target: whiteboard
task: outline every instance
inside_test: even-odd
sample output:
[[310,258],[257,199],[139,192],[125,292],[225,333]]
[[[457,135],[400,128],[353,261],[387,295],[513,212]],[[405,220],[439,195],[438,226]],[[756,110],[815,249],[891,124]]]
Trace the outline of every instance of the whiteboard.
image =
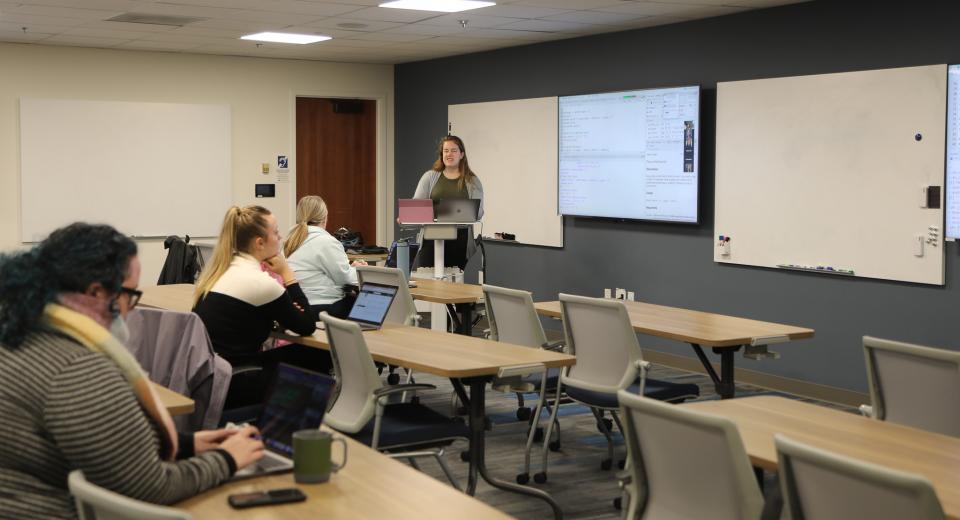
[[483,183],[484,199],[483,235],[491,236],[499,231],[514,234],[518,243],[556,247],[563,247],[563,224],[557,210],[558,122],[557,97],[540,98],[455,105],[447,107],[450,132],[463,139],[470,166]]
[[40,241],[56,228],[77,221],[111,224],[125,234],[144,237],[172,235],[216,236],[232,199],[230,106],[224,105],[187,104],[20,98],[21,202],[21,237],[24,242]]
[[943,189],[938,210],[922,207],[924,185],[944,186],[944,172],[946,97],[946,65],[928,66],[796,77],[718,83],[717,92],[715,239],[730,237],[728,255],[718,242],[713,249],[714,261],[735,264],[820,270],[829,273],[849,271],[855,276],[942,285],[944,281],[943,224]]

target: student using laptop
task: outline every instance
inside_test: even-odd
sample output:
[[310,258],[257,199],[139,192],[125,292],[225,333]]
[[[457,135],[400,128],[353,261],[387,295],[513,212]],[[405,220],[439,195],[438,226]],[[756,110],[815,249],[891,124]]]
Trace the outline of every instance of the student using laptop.
[[354,266],[367,264],[363,260],[350,263],[341,243],[326,230],[328,215],[327,206],[321,197],[312,195],[301,198],[297,205],[296,225],[291,231],[284,245],[283,251],[289,265],[293,270],[308,301],[315,321],[319,319],[319,313],[325,311],[336,317],[345,318],[353,303],[353,297],[344,291],[343,285],[358,285],[358,278]]
[[[202,432],[183,446],[171,419],[134,358],[122,344],[128,334],[124,318],[137,303],[140,268],[135,242],[108,226],[77,223],[57,230],[30,250],[0,255],[0,472],[0,518],[75,518],[77,513],[66,484],[69,472],[78,469],[94,484],[132,498],[154,503],[171,504],[210,489],[230,478],[234,471],[260,459],[264,445],[253,437],[257,430],[251,427],[235,432]],[[189,451],[197,454],[180,461],[174,457]]]
[[[479,199],[478,218],[482,218],[484,197],[482,184],[476,174],[470,169],[463,141],[458,136],[447,135],[440,141],[437,152],[437,157],[431,169],[424,173],[419,182],[413,197],[415,199],[431,199],[435,202],[445,199]],[[447,265],[463,268],[473,251],[473,241],[468,228],[458,229],[457,239],[444,242],[444,254]],[[420,241],[421,245],[418,260],[418,266],[433,266],[433,241]]]

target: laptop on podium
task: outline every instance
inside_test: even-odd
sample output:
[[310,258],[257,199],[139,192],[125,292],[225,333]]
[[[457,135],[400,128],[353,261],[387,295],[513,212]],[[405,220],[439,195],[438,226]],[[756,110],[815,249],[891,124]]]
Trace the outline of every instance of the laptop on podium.
[[429,199],[398,199],[398,215],[400,223],[406,224],[411,223],[415,224],[420,223],[432,223],[434,220],[434,214],[433,201]]
[[436,222],[467,223],[472,223],[478,221],[480,199],[441,199],[436,202],[435,211]]

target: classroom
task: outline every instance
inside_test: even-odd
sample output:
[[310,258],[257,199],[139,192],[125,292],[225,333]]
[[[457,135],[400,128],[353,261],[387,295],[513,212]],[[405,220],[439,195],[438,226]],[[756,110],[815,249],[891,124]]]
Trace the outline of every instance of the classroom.
[[[200,34],[180,43],[169,33],[155,43],[111,41],[94,31],[46,38],[20,26],[43,23],[44,8],[65,8],[77,2],[0,0],[0,122],[0,216],[0,253],[30,248],[23,228],[21,122],[21,98],[229,105],[229,205],[260,204],[274,214],[282,234],[296,223],[296,98],[362,99],[375,103],[375,143],[366,143],[375,158],[375,241],[386,248],[397,238],[411,234],[396,223],[398,199],[409,198],[435,157],[438,140],[449,132],[452,108],[471,104],[698,85],[700,93],[698,223],[686,224],[612,218],[557,217],[561,246],[485,241],[483,278],[478,254],[464,268],[464,281],[530,291],[534,302],[556,301],[560,293],[601,298],[605,289],[624,288],[642,302],[811,329],[814,334],[768,347],[777,357],[735,355],[735,382],[765,395],[797,397],[851,411],[872,401],[862,339],[864,335],[957,352],[960,324],[950,325],[960,290],[957,243],[946,237],[924,251],[939,260],[936,283],[865,276],[839,276],[717,260],[717,217],[727,208],[771,195],[757,192],[719,198],[718,171],[723,147],[717,85],[758,80],[960,64],[960,35],[954,28],[960,4],[945,1],[845,2],[836,0],[723,2],[717,1],[511,0],[496,7],[547,12],[597,11],[616,4],[652,4],[652,21],[609,30],[559,29],[548,39],[495,40],[486,46],[456,45],[456,32],[437,32],[442,52],[416,49],[381,56],[340,45],[326,55],[286,54],[272,43],[252,52],[205,42]],[[643,358],[671,374],[694,374],[709,385],[703,362],[685,341],[640,333]],[[117,13],[163,4],[162,14],[203,17],[203,9],[230,8],[225,1],[175,3],[98,0],[82,8]],[[509,516],[546,519],[553,515],[542,501],[500,496],[488,486],[476,496]],[[166,256],[163,236],[135,237],[142,266],[140,286],[154,285]],[[244,9],[263,14],[218,30],[298,28],[298,23],[254,2],[244,2]],[[565,517],[621,517],[609,502],[617,494],[615,468],[590,483],[603,489],[603,507],[573,508]],[[326,2],[279,2],[339,7],[323,15],[350,19],[351,10],[374,8],[376,0],[347,0]],[[896,248],[912,251],[906,240],[901,244],[862,244],[856,255],[879,265]],[[485,20],[483,10],[449,15],[451,22],[472,18],[480,31],[496,29],[495,16]],[[861,234],[846,208],[836,208],[835,225],[854,235]],[[490,468],[511,481],[522,457],[521,439],[507,469]],[[189,214],[196,197],[162,202],[169,211]],[[542,319],[549,339],[564,337],[560,319]],[[775,204],[769,214],[757,215],[777,235],[780,215]],[[153,193],[134,190],[106,195],[133,200],[155,198]],[[537,150],[548,134],[525,137],[517,146]],[[274,185],[274,198],[256,198],[254,184]],[[524,176],[523,167],[486,174],[501,179]],[[524,197],[511,200],[514,219],[525,219]],[[852,205],[870,206],[866,195],[847,192]],[[706,347],[700,353],[719,368],[722,356]],[[289,172],[276,170],[277,156],[290,156]],[[496,426],[486,436],[491,453],[499,439]],[[487,214],[505,206],[487,199]],[[392,28],[388,18],[364,20]],[[513,412],[501,403],[488,413]],[[686,6],[698,14],[686,16],[676,6]],[[427,377],[423,381],[447,383],[443,377]],[[206,233],[199,240],[216,241],[215,233]],[[489,228],[484,236],[512,229]],[[606,14],[630,12],[622,5]],[[495,513],[479,507],[477,517]],[[445,484],[439,471],[427,472]],[[539,205],[541,192],[528,197]],[[177,189],[191,190],[189,179]],[[487,172],[474,165],[479,179]],[[178,228],[162,234],[184,234]]]

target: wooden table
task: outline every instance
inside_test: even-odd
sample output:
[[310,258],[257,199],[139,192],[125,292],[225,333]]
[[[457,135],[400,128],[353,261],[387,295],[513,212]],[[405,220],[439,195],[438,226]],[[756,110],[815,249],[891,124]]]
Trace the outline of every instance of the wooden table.
[[782,397],[761,396],[722,401],[706,401],[678,405],[728,418],[736,423],[748,455],[754,466],[769,470],[776,470],[778,461],[773,439],[774,434],[779,433],[798,441],[840,454],[891,468],[922,475],[931,481],[948,517],[960,520],[960,438],[943,435],[896,424],[866,418],[858,415]]
[[[632,301],[624,301],[632,326],[636,332],[662,338],[686,342],[691,345],[715,385],[717,393],[724,399],[734,397],[735,390],[734,369],[734,354],[743,347],[761,357],[766,356],[766,345],[813,337],[814,333],[812,329],[691,310]],[[539,315],[561,318],[560,301],[534,303]],[[710,347],[721,356],[721,372],[719,377],[703,351],[703,347]]]
[[410,288],[411,296],[415,299],[433,303],[442,304],[452,308],[454,317],[459,313],[459,322],[455,324],[455,331],[468,336],[472,335],[473,316],[472,315],[475,305],[483,299],[482,285],[459,283],[441,280],[417,278],[410,280],[418,286]]
[[[563,517],[560,508],[550,495],[539,489],[518,485],[490,477],[485,464],[485,386],[502,367],[536,363],[542,363],[548,368],[559,368],[575,364],[575,357],[566,354],[487,340],[479,338],[414,327],[388,325],[380,330],[363,332],[368,349],[375,361],[404,367],[423,372],[450,378],[459,397],[469,407],[470,445],[470,463],[467,492],[472,495],[475,491],[479,476],[494,487],[544,499],[552,508],[557,519]],[[301,337],[278,334],[280,338],[318,348],[329,349],[325,331],[318,331],[314,335]],[[466,394],[464,383],[470,387],[470,394]]]
[[143,293],[138,305],[155,308],[183,312],[191,312],[193,305],[193,294],[196,286],[192,284],[172,284],[168,285],[141,286],[140,289]]
[[154,387],[160,400],[160,404],[166,407],[171,416],[186,415],[192,413],[195,408],[195,404],[193,400],[156,383],[151,383]]
[[[437,480],[346,437],[348,448],[348,460],[344,469],[332,476],[329,482],[322,484],[296,484],[291,473],[230,482],[220,487],[179,503],[176,507],[187,510],[198,519],[243,518],[270,519],[401,519],[420,520],[426,518],[501,519],[509,516]],[[232,509],[227,502],[227,495],[296,486],[308,496],[306,502],[238,510]],[[334,448],[334,459],[339,460],[339,448]]]
[[366,254],[360,253],[354,254],[348,253],[347,256],[350,262],[361,260],[373,264],[380,262],[386,261],[387,257],[387,253],[373,254]]

